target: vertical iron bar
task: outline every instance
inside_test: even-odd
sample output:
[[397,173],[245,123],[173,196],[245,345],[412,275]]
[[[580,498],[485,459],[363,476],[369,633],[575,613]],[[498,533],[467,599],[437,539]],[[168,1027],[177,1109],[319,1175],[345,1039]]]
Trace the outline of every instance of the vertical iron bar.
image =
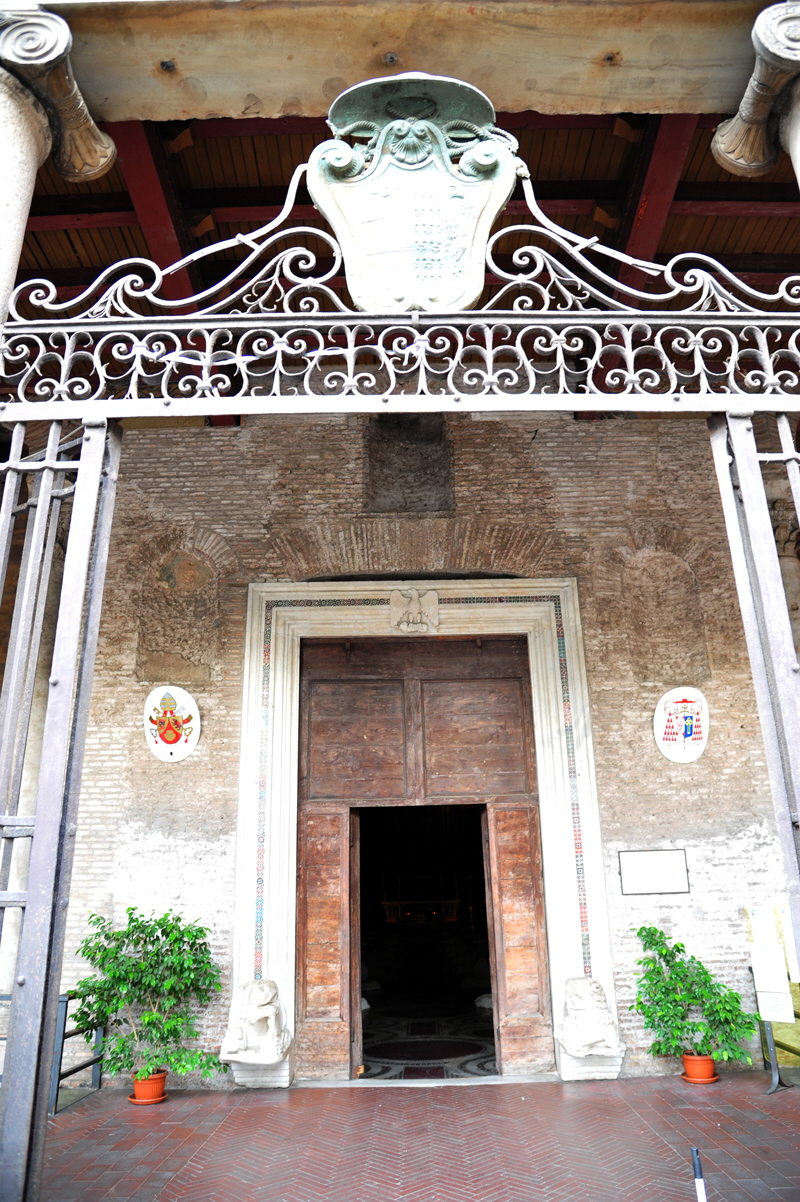
[[84,432],[66,551],[43,738],[45,750],[38,781],[36,834],[32,842],[28,882],[28,901],[19,946],[12,999],[1,1106],[0,1157],[0,1196],[6,1202],[32,1202],[36,1192],[28,1192],[32,1118],[41,1083],[37,1067],[46,1059],[45,1112],[49,1071],[48,1047],[52,1056],[58,983],[53,987],[54,966],[60,973],[61,950],[54,946],[53,936],[58,912],[67,908],[67,896],[56,896],[61,845],[67,841],[71,858],[71,841],[63,832],[67,774],[73,746],[73,700],[82,636],[84,606],[99,490],[105,455],[105,439],[102,429],[94,428]]
[[[759,604],[760,595],[757,588],[757,570],[752,557],[750,537],[744,508],[734,489],[731,471],[733,464],[728,445],[728,425],[724,414],[714,414],[708,421],[712,448],[741,614],[744,628],[766,757],[776,824],[796,942],[800,937],[800,874],[792,821],[792,810],[784,770],[774,704],[774,692],[765,661],[764,613]],[[770,539],[774,547],[770,524]]]
[[54,1050],[51,1072],[48,1112],[52,1116],[57,1113],[61,1066],[63,1055],[69,998],[67,994],[61,994],[58,999],[58,1006]]
[[[97,1090],[101,1089],[102,1062],[99,1061],[92,1066],[92,1076],[91,1081],[93,1089]],[[93,1047],[93,1054],[96,1056],[101,1053],[104,1036],[104,1027],[98,1027],[95,1032]]]
[[[70,888],[84,753],[104,587],[121,451],[122,427],[114,421],[107,427],[105,422],[93,426],[87,423],[86,431],[106,445],[91,554],[76,679],[71,735],[65,775],[61,842],[54,886],[54,897],[59,899],[58,906],[54,907],[51,960],[45,1000],[45,1017],[54,1013],[60,986],[67,915],[67,902]],[[47,1121],[47,1088],[49,1064],[53,1054],[53,1020],[45,1023],[39,1063],[37,1069],[38,1081],[32,1112],[32,1128],[25,1202],[35,1202],[39,1195]]]
[[[38,669],[44,620],[51,580],[51,573],[61,511],[61,499],[55,498],[51,503],[48,532],[41,563],[39,586],[33,624],[26,676],[18,715],[19,739],[19,751],[13,766],[13,775],[9,783],[8,813],[17,813],[22,782],[26,750]],[[63,483],[63,473],[58,473],[55,479],[56,489]]]
[[[800,466],[794,459],[787,459],[786,468],[788,478],[798,519],[800,522]],[[795,452],[794,439],[792,435],[789,420],[786,414],[777,414],[777,424],[782,452],[787,455],[791,455]]]
[[[5,805],[9,802],[8,792],[14,763],[19,753],[18,713],[24,687],[36,612],[36,605],[40,582],[40,573],[49,519],[50,502],[54,472],[50,469],[43,469],[37,496],[37,504],[32,514],[33,524],[30,539],[26,541],[25,573],[20,575],[3,689],[3,712],[0,733],[0,797]],[[61,422],[53,422],[50,428],[47,445],[47,459],[56,459],[60,438]]]
[[[36,474],[32,491],[35,508],[29,509],[8,647],[0,704],[0,729],[2,741],[0,760],[0,801],[6,813],[17,813],[37,670],[42,631],[61,504],[59,499],[51,502],[52,487],[63,479],[63,474],[47,470]],[[14,840],[4,840],[0,864],[0,889],[7,890],[15,849]],[[52,423],[49,433],[46,455],[57,457],[61,423]],[[0,940],[4,929],[5,911],[0,908]]]
[[[14,510],[17,506],[21,482],[22,471],[10,465],[6,470],[2,500],[0,504],[0,595],[2,595],[9,558],[14,526]],[[13,465],[19,462],[23,448],[26,427],[24,423],[16,423],[13,431],[8,463]]]

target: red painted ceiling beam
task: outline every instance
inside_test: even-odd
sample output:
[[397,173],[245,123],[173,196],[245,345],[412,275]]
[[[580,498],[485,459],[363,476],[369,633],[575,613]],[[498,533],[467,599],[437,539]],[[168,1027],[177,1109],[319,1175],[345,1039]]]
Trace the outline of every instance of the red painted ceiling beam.
[[[620,225],[619,248],[632,257],[648,261],[654,260],[698,122],[697,114],[668,114],[661,117],[649,137],[643,139],[639,164],[634,176]],[[640,275],[634,268],[621,267],[620,282],[637,285],[642,283]]]
[[[109,124],[105,127],[116,144],[119,165],[125,180],[138,221],[144,235],[150,257],[162,269],[182,258],[193,249],[177,194],[169,174],[167,159],[157,129],[150,123],[129,121]],[[192,296],[197,290],[188,271],[182,270],[164,281],[164,294],[173,299]]]

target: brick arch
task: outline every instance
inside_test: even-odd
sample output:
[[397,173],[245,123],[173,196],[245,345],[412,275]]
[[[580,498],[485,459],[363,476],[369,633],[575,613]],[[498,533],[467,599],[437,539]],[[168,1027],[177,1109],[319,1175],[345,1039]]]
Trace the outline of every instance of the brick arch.
[[407,518],[387,517],[338,521],[334,519],[283,530],[272,537],[266,557],[276,579],[304,580],[319,577],[400,573],[412,578],[421,573],[492,573],[531,576],[556,539],[554,533],[528,524],[499,522],[481,518]]

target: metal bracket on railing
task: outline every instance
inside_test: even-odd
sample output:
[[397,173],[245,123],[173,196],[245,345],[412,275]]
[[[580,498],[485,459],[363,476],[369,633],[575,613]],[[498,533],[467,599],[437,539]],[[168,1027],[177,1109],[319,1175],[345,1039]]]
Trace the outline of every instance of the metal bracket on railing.
[[780,1088],[786,1089],[794,1087],[782,1079],[777,1058],[776,1044],[773,1033],[772,1022],[761,1020],[762,1036],[762,1051],[764,1038],[766,1040],[768,1052],[768,1061],[772,1076],[770,1087],[764,1092],[768,1095],[775,1093]]
[[76,1036],[86,1034],[87,1028],[76,1028],[66,1031],[69,1001],[73,995],[69,994],[59,995],[54,1054],[51,1078],[48,1113],[51,1117],[58,1113],[58,1103],[59,1089],[61,1081],[85,1069],[92,1067],[92,1090],[100,1089],[103,1055],[101,1051],[104,1034],[104,1028],[98,1028],[94,1031],[93,1056],[65,1070],[62,1067],[64,1044],[66,1040]]

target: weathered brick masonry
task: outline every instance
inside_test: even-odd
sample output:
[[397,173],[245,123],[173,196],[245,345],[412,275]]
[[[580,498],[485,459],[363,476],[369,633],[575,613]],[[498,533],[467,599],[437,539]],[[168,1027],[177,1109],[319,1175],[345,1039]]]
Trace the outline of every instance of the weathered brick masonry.
[[[255,417],[241,427],[127,431],[87,749],[67,948],[77,947],[90,909],[121,919],[128,904],[159,912],[171,906],[209,926],[227,977],[231,953],[243,644],[247,589],[251,581],[384,573],[506,573],[525,577],[574,576],[579,583],[620,1016],[628,1051],[626,1072],[655,1072],[664,1067],[643,1054],[646,1038],[629,1013],[637,944],[631,928],[650,920],[681,937],[754,1004],[747,963],[744,907],[779,896],[783,886],[764,757],[705,422],[610,419],[586,423],[551,414],[491,418],[461,414],[447,417],[453,506],[448,512],[375,512],[375,479],[367,480],[367,417]],[[149,689],[162,682],[189,687],[200,705],[204,731],[197,752],[183,764],[161,764],[147,750],[141,731],[142,706]],[[689,767],[669,764],[652,739],[652,711],[661,693],[678,683],[702,686],[711,706],[712,730],[706,755]],[[626,898],[620,894],[616,855],[618,848],[686,847],[691,881],[690,895]],[[207,1016],[207,1039],[217,1045],[226,1026],[228,989]],[[83,973],[74,956],[66,962],[66,985]]]

